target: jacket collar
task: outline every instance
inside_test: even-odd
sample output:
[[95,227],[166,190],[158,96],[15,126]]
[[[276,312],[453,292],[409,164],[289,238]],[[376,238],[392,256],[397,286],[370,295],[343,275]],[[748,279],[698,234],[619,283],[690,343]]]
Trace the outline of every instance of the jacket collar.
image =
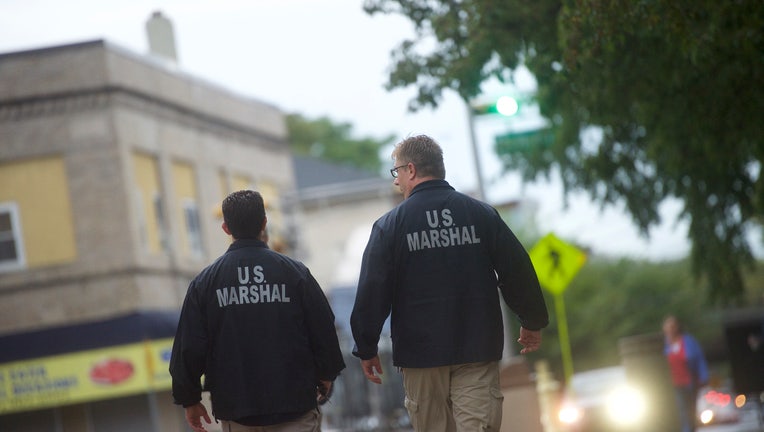
[[434,189],[446,189],[455,190],[446,180],[437,179],[435,180],[429,180],[421,183],[415,186],[411,192],[409,198],[416,193],[420,191]]
[[255,247],[268,248],[267,244],[262,241],[258,239],[237,239],[229,246],[228,251],[231,251],[243,248],[250,247]]

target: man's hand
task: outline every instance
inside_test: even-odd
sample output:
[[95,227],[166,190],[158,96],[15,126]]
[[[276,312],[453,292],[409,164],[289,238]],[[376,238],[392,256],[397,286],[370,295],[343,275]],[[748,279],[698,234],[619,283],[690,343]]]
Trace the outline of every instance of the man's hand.
[[380,375],[384,374],[383,373],[379,357],[377,356],[367,360],[361,360],[361,363],[364,374],[368,380],[372,382],[377,384],[381,384],[382,382]]
[[192,429],[197,432],[207,432],[201,421],[203,417],[207,424],[211,424],[211,420],[204,405],[201,402],[196,404],[185,408],[185,417],[187,422]]
[[517,341],[524,347],[520,352],[522,354],[533,352],[539,349],[541,342],[542,338],[540,330],[536,331],[528,330],[522,327],[520,329],[520,336]]
[[332,393],[332,387],[333,383],[332,381],[320,380],[317,389],[317,401],[319,405],[322,405],[329,401]]

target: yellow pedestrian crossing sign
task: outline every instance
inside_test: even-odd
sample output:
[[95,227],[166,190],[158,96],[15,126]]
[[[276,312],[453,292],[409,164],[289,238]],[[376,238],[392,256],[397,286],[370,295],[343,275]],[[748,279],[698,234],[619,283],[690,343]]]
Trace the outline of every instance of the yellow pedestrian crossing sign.
[[586,254],[576,247],[561,240],[551,232],[544,237],[530,250],[529,254],[541,285],[550,292],[557,295],[561,294],[586,261]]

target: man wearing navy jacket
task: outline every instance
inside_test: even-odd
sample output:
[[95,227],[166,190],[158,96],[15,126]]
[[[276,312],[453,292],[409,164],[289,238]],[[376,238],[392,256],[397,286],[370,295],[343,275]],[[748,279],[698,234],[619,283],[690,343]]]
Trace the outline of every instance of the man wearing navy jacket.
[[246,190],[232,193],[223,202],[223,230],[235,239],[226,253],[196,276],[190,284],[182,309],[170,363],[174,401],[185,408],[186,420],[194,431],[205,431],[202,419],[210,423],[210,417],[201,401],[201,375],[205,377],[204,390],[210,391],[214,418],[221,420],[224,431],[320,431],[321,419],[317,401],[330,391],[334,380],[345,367],[334,325],[334,316],[325,295],[306,267],[301,263],[269,249],[260,238],[267,223],[262,196],[257,192]]
[[541,342],[541,329],[548,324],[548,314],[534,269],[526,251],[493,207],[454,190],[445,180],[445,171],[441,147],[429,136],[421,135],[408,138],[397,144],[392,154],[395,163],[391,173],[404,198],[403,202],[375,222],[363,258],[356,299],[351,317],[351,326],[356,346],[353,354],[360,358],[364,373],[371,382],[380,383],[382,372],[377,350],[381,327],[390,314],[394,365],[402,369],[406,396],[405,404],[416,431],[461,431],[500,430],[503,397],[500,390],[498,362],[502,355],[504,340],[499,291],[509,307],[519,317],[521,354],[537,350]]

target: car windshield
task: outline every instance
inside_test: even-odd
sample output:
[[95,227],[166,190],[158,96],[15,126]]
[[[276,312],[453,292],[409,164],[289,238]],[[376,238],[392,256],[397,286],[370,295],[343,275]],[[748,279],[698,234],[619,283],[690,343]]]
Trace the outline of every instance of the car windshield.
[[626,381],[625,373],[622,367],[611,367],[574,374],[571,378],[570,389],[573,393],[580,396],[595,395],[599,395],[608,392]]

